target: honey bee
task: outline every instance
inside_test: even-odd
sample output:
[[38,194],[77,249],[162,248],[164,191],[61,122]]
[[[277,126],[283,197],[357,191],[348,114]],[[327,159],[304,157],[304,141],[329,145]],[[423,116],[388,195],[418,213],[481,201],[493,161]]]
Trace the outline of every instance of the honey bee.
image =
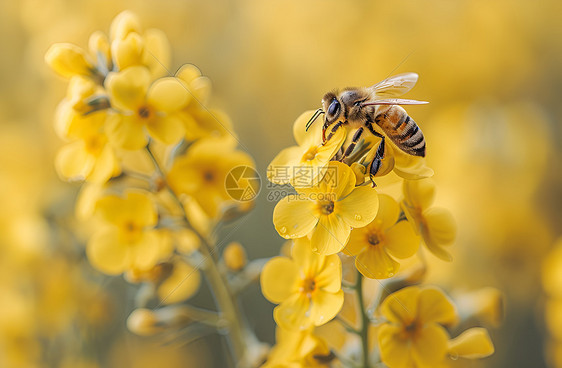
[[[411,155],[424,157],[426,147],[424,135],[416,123],[400,105],[407,105],[426,104],[426,101],[422,101],[394,98],[406,93],[413,88],[419,77],[416,73],[402,73],[388,78],[370,87],[362,88],[347,88],[340,92],[336,91],[326,93],[322,100],[322,108],[318,109],[306,125],[307,131],[320,114],[325,114],[322,132],[323,145],[331,138],[339,128],[343,126],[349,129],[356,130],[349,145],[339,160],[341,161],[351,154],[365,130],[382,139],[369,169],[369,174],[372,180],[380,168],[383,157],[384,159],[385,136],[391,139],[399,149]],[[378,126],[384,135],[378,132],[374,126]]]

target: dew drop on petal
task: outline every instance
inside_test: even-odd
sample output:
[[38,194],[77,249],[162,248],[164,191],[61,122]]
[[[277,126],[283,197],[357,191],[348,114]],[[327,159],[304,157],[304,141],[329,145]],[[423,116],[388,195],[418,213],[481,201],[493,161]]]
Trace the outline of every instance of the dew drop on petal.
[[388,277],[393,277],[394,275],[394,273],[390,272],[389,274],[388,272]]
[[362,216],[358,214],[357,214],[354,216],[355,220],[360,221],[362,218]]
[[281,227],[279,230],[281,234],[285,234],[287,232],[287,228],[285,227]]
[[450,356],[451,360],[457,361],[456,360],[459,358],[458,353],[454,352],[456,353],[452,353]]

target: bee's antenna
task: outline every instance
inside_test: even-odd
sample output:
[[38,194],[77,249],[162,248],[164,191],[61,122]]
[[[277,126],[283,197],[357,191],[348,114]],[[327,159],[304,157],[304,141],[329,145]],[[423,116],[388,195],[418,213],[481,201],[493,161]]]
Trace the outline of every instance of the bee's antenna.
[[307,131],[317,118],[322,114],[324,114],[324,112],[320,107],[313,115],[309,121],[307,122],[306,127],[306,131]]

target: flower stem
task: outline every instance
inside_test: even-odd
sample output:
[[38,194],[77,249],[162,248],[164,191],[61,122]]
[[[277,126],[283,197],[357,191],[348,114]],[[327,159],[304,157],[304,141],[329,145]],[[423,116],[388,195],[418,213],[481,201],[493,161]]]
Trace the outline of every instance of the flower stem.
[[368,335],[369,325],[370,321],[365,310],[364,300],[362,286],[363,279],[363,275],[359,272],[357,272],[357,278],[355,286],[356,293],[357,293],[359,309],[361,315],[360,317],[361,323],[360,334],[362,349],[362,363],[364,368],[369,368],[369,346]]
[[213,247],[205,236],[192,226],[190,222],[183,204],[177,195],[168,184],[164,173],[156,158],[151,150],[148,144],[146,150],[158,173],[164,181],[166,188],[182,211],[183,218],[186,224],[198,237],[201,243],[200,251],[205,259],[205,266],[203,269],[209,283],[217,305],[220,314],[226,323],[226,327],[228,331],[227,339],[232,351],[233,358],[237,367],[244,360],[247,348],[245,338],[249,331],[242,324],[244,320],[235,297],[228,288],[226,281],[220,272],[217,264],[213,255]]

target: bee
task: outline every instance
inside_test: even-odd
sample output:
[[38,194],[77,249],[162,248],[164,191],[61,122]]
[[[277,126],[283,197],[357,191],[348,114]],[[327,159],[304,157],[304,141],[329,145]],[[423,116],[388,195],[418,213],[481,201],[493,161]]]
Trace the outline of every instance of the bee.
[[[322,100],[322,108],[317,110],[305,126],[307,131],[320,114],[325,114],[322,132],[323,145],[335,134],[340,127],[356,130],[349,145],[340,159],[341,162],[352,153],[365,130],[382,139],[373,160],[369,166],[369,175],[372,180],[380,168],[384,157],[385,137],[390,138],[400,150],[411,155],[424,157],[426,148],[424,135],[416,123],[400,105],[408,105],[425,104],[429,102],[395,98],[406,93],[413,88],[419,76],[415,73],[402,73],[388,78],[370,87],[362,88],[347,88],[340,92],[334,91],[326,93]],[[375,129],[377,125],[384,135]]]

